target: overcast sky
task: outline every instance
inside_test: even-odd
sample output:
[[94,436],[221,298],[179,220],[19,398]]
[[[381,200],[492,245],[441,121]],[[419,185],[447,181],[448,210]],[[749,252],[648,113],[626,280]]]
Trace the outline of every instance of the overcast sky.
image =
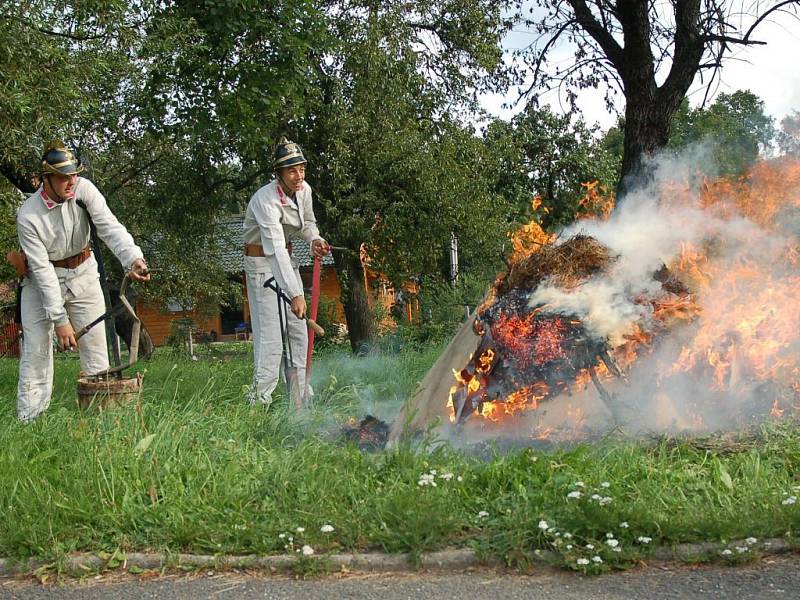
[[[721,84],[717,86],[716,93],[748,89],[765,101],[765,112],[775,118],[777,126],[782,117],[794,110],[800,111],[800,22],[783,15],[779,17],[782,23],[766,22],[758,29],[754,39],[766,41],[767,46],[753,46],[740,49],[722,68]],[[578,102],[585,121],[589,124],[598,122],[604,130],[615,123],[617,117],[606,110],[602,92],[597,90],[583,92]],[[495,115],[508,119],[520,110],[521,106],[510,110],[501,108],[503,103],[516,99],[517,93],[515,89],[506,96],[489,95],[484,98],[484,107]],[[528,45],[533,39],[531,35],[521,31],[514,31],[505,39],[505,46],[508,51]],[[555,91],[542,96],[542,101],[551,105],[556,112],[565,112]],[[689,93],[692,104],[696,105],[703,101],[704,89],[697,80]],[[566,47],[551,59],[550,64],[571,60],[571,52]]]

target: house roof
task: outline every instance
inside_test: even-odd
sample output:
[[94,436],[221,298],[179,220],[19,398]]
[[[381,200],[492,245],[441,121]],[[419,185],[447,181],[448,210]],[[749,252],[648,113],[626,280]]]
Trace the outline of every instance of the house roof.
[[[243,223],[244,215],[233,215],[220,220],[222,232],[220,239],[220,249],[221,263],[225,271],[229,273],[236,273],[244,270],[243,251],[244,244]],[[308,267],[313,267],[314,260],[308,243],[301,239],[292,239],[293,256],[298,262],[301,268]],[[335,266],[331,253],[322,258],[322,266]]]

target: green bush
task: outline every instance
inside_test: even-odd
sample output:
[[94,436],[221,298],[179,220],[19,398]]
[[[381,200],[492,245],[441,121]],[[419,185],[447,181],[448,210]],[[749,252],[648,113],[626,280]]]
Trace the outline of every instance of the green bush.
[[482,276],[463,275],[455,285],[439,280],[422,282],[418,297],[420,309],[419,314],[419,322],[410,324],[403,320],[398,321],[397,336],[406,344],[421,346],[442,343],[450,338],[467,318],[468,311],[472,313],[482,301],[488,287],[486,279]]

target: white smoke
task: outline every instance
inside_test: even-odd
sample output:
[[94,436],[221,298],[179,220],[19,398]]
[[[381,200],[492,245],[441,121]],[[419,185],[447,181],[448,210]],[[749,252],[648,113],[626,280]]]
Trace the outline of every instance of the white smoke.
[[[700,146],[680,157],[662,157],[657,164],[651,184],[627,196],[607,221],[583,220],[566,229],[559,237],[566,240],[577,234],[589,235],[611,250],[617,259],[603,275],[592,277],[576,289],[567,290],[554,284],[540,285],[528,301],[531,307],[545,305],[548,312],[578,316],[592,333],[617,347],[651,311],[650,306],[638,299],[656,295],[662,285],[652,277],[658,269],[675,261],[687,243],[698,247],[712,239],[724,239],[732,252],[737,253],[746,244],[772,244],[755,225],[741,218],[722,220],[694,207],[696,201],[677,205],[671,202],[665,190],[674,189],[676,182],[692,181],[699,165],[708,160],[707,148]],[[697,189],[690,191],[690,200],[696,200],[699,193]]]

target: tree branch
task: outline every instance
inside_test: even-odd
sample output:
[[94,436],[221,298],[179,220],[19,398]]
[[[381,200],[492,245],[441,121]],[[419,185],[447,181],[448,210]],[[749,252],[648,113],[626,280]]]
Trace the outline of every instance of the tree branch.
[[618,70],[622,68],[624,56],[624,50],[613,37],[608,30],[603,27],[594,17],[584,0],[567,0],[572,7],[578,23],[600,46],[608,58]]
[[766,11],[760,16],[756,20],[747,31],[743,39],[748,41],[750,36],[759,24],[765,20],[771,13],[781,10],[784,6],[791,5],[800,6],[800,1],[796,0],[784,0]]
[[16,166],[7,161],[2,161],[0,164],[0,173],[21,192],[28,194],[35,193],[36,189],[31,180],[30,174],[21,172]]
[[7,15],[0,18],[1,19],[15,21],[32,30],[45,35],[60,37],[76,41],[90,41],[105,38],[109,36],[109,33],[105,33],[93,35],[80,35],[52,30],[36,26],[31,22],[25,19],[11,15]]
[[707,41],[738,44],[747,45],[766,45],[768,42],[753,40],[749,40],[742,38],[736,38],[724,35],[710,34],[701,37],[702,41]]

